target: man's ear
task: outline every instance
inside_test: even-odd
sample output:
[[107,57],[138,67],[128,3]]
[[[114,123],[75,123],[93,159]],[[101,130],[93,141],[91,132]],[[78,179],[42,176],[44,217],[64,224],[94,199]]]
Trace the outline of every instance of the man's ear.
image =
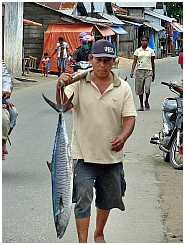
[[113,62],[115,65],[116,61],[117,58],[113,58]]
[[88,60],[92,65],[92,61],[93,57],[90,53],[88,56]]

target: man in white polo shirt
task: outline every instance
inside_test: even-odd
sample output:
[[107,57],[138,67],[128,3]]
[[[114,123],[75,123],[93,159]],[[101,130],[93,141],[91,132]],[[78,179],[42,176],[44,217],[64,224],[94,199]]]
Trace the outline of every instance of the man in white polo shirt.
[[[94,234],[94,242],[105,242],[103,231],[111,209],[118,208],[123,211],[125,210],[122,198],[126,188],[126,183],[124,178],[123,161],[123,148],[126,141],[133,131],[135,123],[136,112],[133,100],[131,89],[127,82],[119,78],[111,70],[116,58],[114,46],[108,41],[103,39],[95,42],[92,48],[91,56],[89,54],[89,60],[92,64],[93,70],[89,72],[85,78],[75,83],[71,84],[72,74],[63,73],[57,83],[56,96],[57,103],[60,104],[60,92],[64,94],[64,102],[74,93],[74,97],[68,109],[73,108],[73,123],[72,148],[72,155],[73,159],[78,159],[74,172],[73,202],[76,203],[74,210],[77,230],[79,242],[87,242],[88,236],[88,230],[91,212],[91,205],[93,198],[93,188],[96,188],[96,194],[95,203],[97,212],[96,221],[96,226]],[[58,87],[61,78],[67,86],[64,93],[64,89],[60,91]]]

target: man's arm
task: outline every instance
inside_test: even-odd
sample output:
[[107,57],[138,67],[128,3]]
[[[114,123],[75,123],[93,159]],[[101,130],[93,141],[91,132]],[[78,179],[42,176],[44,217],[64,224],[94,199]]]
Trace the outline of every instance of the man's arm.
[[152,79],[152,83],[154,81],[155,77],[155,64],[154,59],[155,61],[155,56],[153,56],[151,57],[152,71],[153,72]]
[[[58,80],[56,87],[56,100],[57,104],[61,104],[65,103],[68,99],[68,98],[65,93],[64,90],[64,88],[59,89],[58,86],[60,84],[60,80],[61,80],[67,85],[69,85],[71,80],[73,77],[73,75],[68,73],[62,73]],[[71,103],[68,107],[65,112],[71,109],[72,107],[73,109],[73,104]]]
[[12,85],[12,81],[4,62],[2,60],[2,96],[6,99],[10,97],[13,87]]
[[134,55],[134,59],[132,65],[131,74],[130,72],[130,77],[133,78],[134,72],[135,67],[136,67],[138,56]]
[[123,148],[126,141],[132,133],[134,129],[135,123],[135,116],[127,116],[129,117],[124,117],[123,120],[123,124],[124,122],[122,129],[122,133],[119,135],[113,138],[111,142],[111,146],[110,147],[111,151],[119,152]]

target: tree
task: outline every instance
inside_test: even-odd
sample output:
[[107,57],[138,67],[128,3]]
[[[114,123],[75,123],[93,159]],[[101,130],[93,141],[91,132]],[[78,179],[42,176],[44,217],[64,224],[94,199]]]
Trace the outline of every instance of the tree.
[[164,2],[164,5],[166,5],[167,15],[170,17],[172,17],[176,19],[177,21],[181,21],[183,18],[183,2]]

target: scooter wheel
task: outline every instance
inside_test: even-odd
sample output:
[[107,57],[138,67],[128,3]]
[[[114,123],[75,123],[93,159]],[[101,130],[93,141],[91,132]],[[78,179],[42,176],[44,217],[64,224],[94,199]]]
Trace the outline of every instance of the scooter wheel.
[[[170,162],[175,169],[182,170],[183,168],[183,156],[182,152],[184,151],[177,149],[177,137],[175,136],[172,142],[170,152]],[[180,143],[183,147],[183,133],[181,133],[180,136]]]

